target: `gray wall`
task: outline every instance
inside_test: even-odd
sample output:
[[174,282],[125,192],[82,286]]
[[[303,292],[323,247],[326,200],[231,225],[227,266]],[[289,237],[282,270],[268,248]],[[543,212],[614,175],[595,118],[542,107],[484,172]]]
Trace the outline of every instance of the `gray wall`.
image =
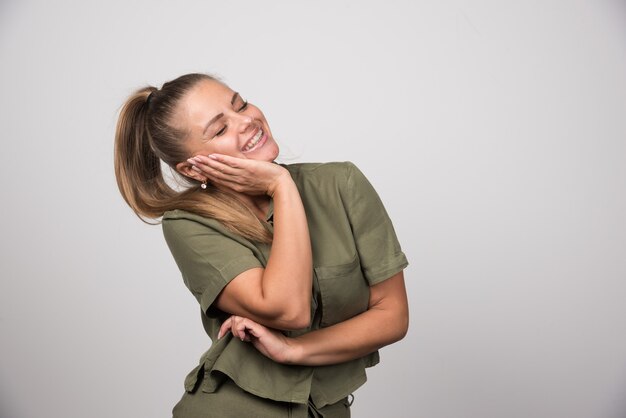
[[283,149],[283,162],[354,160],[383,196],[411,264],[406,273],[412,316],[410,334],[400,343],[382,350],[382,363],[370,371],[368,384],[356,392],[354,417],[502,418],[614,418],[626,416],[626,130],[626,11],[622,2],[603,0],[522,1],[454,0],[425,2],[321,1],[224,1],[60,2],[4,0],[0,5],[0,125],[2,129],[0,234],[0,416],[12,418],[51,417],[165,417],[182,394],[182,380],[209,344],[201,328],[197,304],[186,289],[158,228],[145,225],[124,205],[113,180],[112,147],[116,113],[127,94],[147,83],[158,84],[190,70],[215,73],[263,109]]

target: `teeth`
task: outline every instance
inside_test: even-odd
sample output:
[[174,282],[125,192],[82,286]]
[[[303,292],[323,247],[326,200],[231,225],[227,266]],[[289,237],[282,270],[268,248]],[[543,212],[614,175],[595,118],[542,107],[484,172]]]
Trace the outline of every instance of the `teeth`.
[[258,143],[261,138],[263,134],[263,133],[262,129],[259,129],[257,133],[255,135],[248,143],[244,148],[245,151],[249,151],[251,149]]

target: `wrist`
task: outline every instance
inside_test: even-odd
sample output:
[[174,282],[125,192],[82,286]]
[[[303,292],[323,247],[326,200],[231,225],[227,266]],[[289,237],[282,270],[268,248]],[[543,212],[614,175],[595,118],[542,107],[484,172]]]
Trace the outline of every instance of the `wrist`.
[[288,338],[287,343],[288,341],[288,349],[283,363],[285,364],[298,365],[302,364],[304,356],[303,352],[304,348],[300,340],[296,337],[297,338]]
[[281,167],[281,172],[276,178],[268,187],[266,193],[270,197],[274,198],[275,194],[285,189],[290,187],[294,184],[290,174],[285,168]]

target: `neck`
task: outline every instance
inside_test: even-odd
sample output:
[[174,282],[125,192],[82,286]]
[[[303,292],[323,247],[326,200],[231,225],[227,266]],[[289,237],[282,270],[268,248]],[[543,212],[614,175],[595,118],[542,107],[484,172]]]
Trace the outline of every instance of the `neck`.
[[249,195],[238,193],[237,197],[243,201],[244,203],[257,217],[263,221],[265,221],[269,207],[270,198],[266,195]]

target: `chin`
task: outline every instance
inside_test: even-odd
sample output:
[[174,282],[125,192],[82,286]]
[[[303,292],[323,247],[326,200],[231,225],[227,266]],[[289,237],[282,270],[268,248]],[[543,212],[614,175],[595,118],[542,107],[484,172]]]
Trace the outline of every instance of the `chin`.
[[273,150],[272,156],[270,161],[275,161],[279,154],[279,147],[277,143],[273,141],[271,142],[273,142],[272,146]]

